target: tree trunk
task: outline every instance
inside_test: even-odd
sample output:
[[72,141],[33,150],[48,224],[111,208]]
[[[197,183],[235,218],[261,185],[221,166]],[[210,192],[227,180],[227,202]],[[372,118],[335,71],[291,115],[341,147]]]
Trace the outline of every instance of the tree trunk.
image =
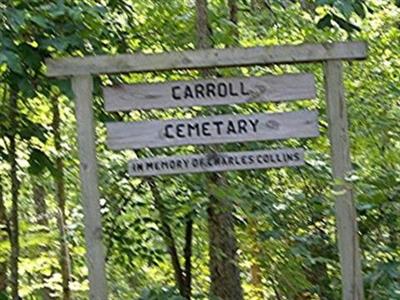
[[239,36],[238,17],[238,10],[237,1],[235,0],[228,0],[229,16],[232,26],[231,31],[231,35],[233,38],[233,44],[236,45],[238,44],[239,40]]
[[197,42],[197,49],[211,48],[212,45],[211,40],[211,30],[209,26],[208,19],[208,15],[207,0],[196,0],[196,14],[197,20],[196,20]]
[[[211,295],[223,300],[243,300],[243,293],[241,285],[239,268],[237,264],[237,246],[234,229],[233,204],[231,200],[226,198],[221,198],[212,194],[211,190],[210,199],[210,203],[208,208],[209,226],[210,251]],[[215,184],[219,187],[225,185],[225,180],[218,174],[212,177]]]
[[191,282],[192,280],[192,266],[191,262],[192,252],[193,228],[193,219],[191,215],[188,215],[187,218],[185,230],[185,245],[184,250],[185,266],[184,270],[185,280],[185,292],[188,300],[189,298],[190,300],[192,291],[191,292],[192,286]]
[[71,268],[70,255],[66,235],[66,213],[65,209],[66,199],[65,193],[64,166],[62,156],[62,152],[60,128],[60,113],[58,103],[58,98],[55,98],[52,103],[53,117],[52,127],[53,131],[55,148],[57,157],[55,161],[57,173],[54,177],[56,189],[56,198],[58,205],[57,223],[59,231],[60,249],[59,259],[60,263],[62,279],[63,300],[71,300],[71,291],[68,283],[71,281]]
[[[33,198],[35,205],[35,210],[37,218],[37,223],[43,227],[40,231],[43,232],[49,232],[49,223],[47,210],[47,206],[45,200],[45,190],[43,186],[35,183],[33,189]],[[51,296],[51,290],[44,286],[41,290],[42,299],[47,300],[56,299]],[[44,253],[49,250],[47,245],[41,245],[40,248],[40,253]],[[41,280],[45,283],[45,276],[41,276]]]
[[[6,209],[4,203],[3,193],[2,182],[0,182],[0,228],[1,226],[0,233],[0,241],[4,241],[10,238],[10,231],[9,222],[7,216]],[[0,299],[5,298],[6,296],[6,291],[8,283],[7,274],[7,259],[3,258],[1,258],[5,260],[0,262]]]
[[184,271],[181,266],[174,236],[168,220],[166,209],[162,201],[161,195],[157,186],[154,180],[149,178],[148,183],[154,199],[155,206],[159,213],[162,231],[164,240],[167,246],[167,250],[170,255],[176,283],[181,296],[187,300],[191,300],[191,280],[192,276],[191,271],[192,244],[193,236],[193,220],[191,215],[187,216],[185,228],[184,260]]
[[10,278],[11,290],[11,295],[13,300],[19,300],[19,294],[18,296],[19,286],[18,265],[19,253],[20,249],[19,242],[19,227],[18,220],[19,184],[20,186],[17,173],[16,132],[17,124],[17,114],[18,108],[16,95],[12,92],[9,98],[10,120],[11,127],[9,139],[10,139],[9,146],[9,160],[10,168],[11,190],[11,198],[12,202],[10,220],[10,233],[11,253],[10,266],[11,274]]
[[[240,274],[237,262],[237,246],[234,229],[233,204],[230,199],[216,197],[211,191],[209,196],[208,219],[209,241],[209,254],[210,258],[209,265],[211,281],[210,290],[211,296],[223,300],[243,300],[243,293],[240,280]],[[208,22],[207,0],[196,0],[197,24],[197,49],[211,48],[211,31]],[[209,181],[219,186],[225,186],[226,182],[220,174],[213,174],[209,176]],[[211,72],[203,71],[203,76],[208,76]]]
[[148,184],[152,193],[154,199],[155,207],[159,213],[161,225],[162,234],[167,247],[167,250],[171,258],[171,262],[174,270],[175,279],[180,295],[186,299],[190,299],[190,295],[185,294],[187,290],[185,287],[185,277],[182,270],[179,259],[178,252],[176,247],[176,243],[173,235],[172,230],[169,224],[165,207],[162,201],[161,195],[153,179],[149,179]]

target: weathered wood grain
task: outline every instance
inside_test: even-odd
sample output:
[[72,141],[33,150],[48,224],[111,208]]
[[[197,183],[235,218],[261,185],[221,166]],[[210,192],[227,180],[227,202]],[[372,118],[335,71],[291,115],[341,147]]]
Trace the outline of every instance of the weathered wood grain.
[[112,87],[104,87],[103,92],[105,100],[105,109],[108,111],[127,111],[135,109],[145,109],[178,107],[201,106],[256,102],[268,102],[285,101],[315,98],[316,94],[314,75],[310,74],[286,74],[288,75],[239,78],[222,78],[186,81],[173,81],[165,83],[153,84],[145,84],[123,85]]
[[329,61],[324,64],[325,87],[328,113],[329,136],[331,147],[332,169],[332,174],[335,181],[336,200],[335,204],[336,212],[336,217],[340,262],[341,264],[343,300],[363,300],[364,296],[358,233],[357,218],[354,200],[354,189],[351,182],[345,180],[352,170],[351,164],[346,105],[344,92],[342,62],[340,61]]
[[90,300],[107,300],[107,286],[105,270],[105,258],[104,249],[102,241],[102,229],[99,199],[100,199],[98,184],[96,149],[95,148],[95,134],[92,103],[92,98],[93,84],[91,76],[77,76],[72,78],[72,88],[75,96],[76,114],[77,121],[81,187],[83,211],[84,213],[85,235],[87,254],[87,259],[89,276],[90,296]]
[[193,144],[211,144],[252,141],[282,139],[300,137],[313,137],[319,135],[317,117],[317,111],[301,111],[280,113],[245,115],[219,115],[215,116],[190,119],[176,120],[161,120],[134,122],[115,122],[107,123],[107,143],[109,147],[114,150],[129,149],[138,149],[146,147],[152,148],[168,146],[175,146]]
[[337,42],[335,43],[309,44],[274,46],[266,47],[240,48],[209,49],[182,51],[180,52],[171,52],[155,54],[121,54],[113,56],[93,56],[53,59],[46,59],[47,75],[51,77],[90,74],[99,74],[129,72],[160,71],[165,70],[223,67],[258,65],[289,63],[319,62],[338,59],[346,60],[363,59],[367,56],[367,44],[364,42]]
[[264,150],[258,151],[236,152],[213,153],[194,155],[189,155],[162,157],[156,157],[144,159],[139,159],[131,160],[128,165],[128,171],[130,176],[142,177],[143,176],[166,175],[187,173],[216,172],[232,170],[244,170],[299,166],[304,164],[304,149],[279,149],[277,150]]

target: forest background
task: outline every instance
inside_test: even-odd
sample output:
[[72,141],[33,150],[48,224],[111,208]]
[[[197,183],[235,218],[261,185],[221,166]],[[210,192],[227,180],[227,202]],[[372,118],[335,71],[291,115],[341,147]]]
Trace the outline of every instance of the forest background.
[[[335,233],[334,206],[321,64],[300,64],[193,71],[156,72],[95,77],[95,111],[104,242],[106,247],[108,287],[111,299],[211,299],[215,296],[226,299],[341,299],[340,268]],[[75,0],[0,0],[0,299],[88,299],[88,286],[82,209],[81,204],[74,104],[69,80],[46,78],[45,58],[138,52],[151,53],[209,47],[222,48],[236,46],[247,47],[337,41],[362,40],[369,42],[368,60],[345,64],[345,83],[350,125],[351,147],[354,171],[348,178],[355,186],[366,300],[400,299],[400,1],[386,0],[229,0],[109,1]],[[307,150],[306,165],[298,168],[233,172],[217,175],[197,174],[133,180],[127,176],[127,160],[132,157],[201,152],[205,148],[183,147],[171,149],[113,152],[105,146],[105,122],[112,120],[137,120],[153,118],[182,118],[219,113],[244,113],[294,110],[299,108],[316,109],[320,112],[321,137],[314,139],[225,145],[218,148],[229,151],[300,146]],[[236,105],[231,107],[182,109],[114,114],[104,113],[101,85],[201,78],[205,76],[255,76],[300,72],[313,72],[317,78],[318,99],[293,103]]]

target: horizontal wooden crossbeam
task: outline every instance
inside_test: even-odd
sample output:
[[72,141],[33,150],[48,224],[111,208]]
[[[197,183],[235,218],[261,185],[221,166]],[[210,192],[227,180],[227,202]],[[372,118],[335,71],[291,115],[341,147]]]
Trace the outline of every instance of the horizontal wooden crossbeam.
[[285,64],[295,63],[318,62],[332,60],[356,60],[365,59],[367,55],[367,44],[364,42],[338,42],[334,43],[308,44],[262,47],[242,48],[208,49],[173,52],[168,52],[156,54],[121,54],[113,56],[107,56],[103,55],[97,56],[76,57],[55,59],[46,59],[47,71],[48,77],[114,73],[157,71],[184,69],[194,69],[201,68],[247,66],[252,65]]

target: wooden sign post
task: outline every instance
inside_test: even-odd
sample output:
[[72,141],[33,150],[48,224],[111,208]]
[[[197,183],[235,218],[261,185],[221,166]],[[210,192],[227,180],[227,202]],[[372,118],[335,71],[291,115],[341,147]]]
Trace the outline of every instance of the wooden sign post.
[[336,201],[335,203],[339,253],[341,268],[343,288],[343,299],[364,299],[360,253],[358,236],[357,215],[354,200],[354,193],[352,184],[345,181],[352,170],[351,164],[346,103],[344,93],[342,62],[338,60],[324,62],[325,90],[326,94],[329,136],[331,147],[332,171],[333,178],[336,184],[334,188],[336,192]]
[[89,275],[90,289],[90,299],[97,300],[102,300],[107,299],[107,289],[105,267],[105,250],[102,241],[102,230],[100,208],[99,198],[100,198],[98,182],[96,149],[95,138],[95,131],[93,115],[93,105],[92,101],[93,83],[92,75],[79,75],[72,78],[72,87],[75,97],[76,106],[75,111],[77,122],[80,169],[82,201],[84,216],[84,228],[87,252],[87,259]]
[[[212,49],[154,54],[128,54],[112,56],[97,56],[77,58],[50,59],[46,61],[49,76],[71,76],[76,103],[76,115],[78,123],[78,138],[82,200],[85,218],[85,233],[91,300],[104,300],[108,298],[106,281],[104,248],[102,242],[101,216],[100,211],[92,104],[92,75],[128,72],[136,72],[279,64],[308,63],[324,63],[326,98],[332,161],[332,173],[335,184],[336,212],[339,251],[342,276],[342,300],[364,300],[358,233],[352,183],[345,180],[351,170],[346,105],[344,95],[342,61],[365,59],[367,55],[367,45],[363,42],[342,42],[340,43],[310,44],[265,47]],[[108,144],[115,149],[172,146],[191,144],[208,144],[212,143],[317,136],[317,115],[313,112],[304,111],[278,114],[261,114],[249,116],[228,115],[182,120],[147,121],[123,124],[108,124]],[[314,97],[315,93],[313,78],[310,74],[296,74],[292,75],[241,78],[230,78],[201,81],[180,81],[162,84],[109,87],[104,89],[107,110],[114,111],[137,109],[166,108],[179,106],[212,105],[268,101],[288,101]],[[271,150],[155,158],[133,160],[129,164],[130,175],[143,176],[188,172],[236,170],[302,165],[304,152],[300,149]]]

